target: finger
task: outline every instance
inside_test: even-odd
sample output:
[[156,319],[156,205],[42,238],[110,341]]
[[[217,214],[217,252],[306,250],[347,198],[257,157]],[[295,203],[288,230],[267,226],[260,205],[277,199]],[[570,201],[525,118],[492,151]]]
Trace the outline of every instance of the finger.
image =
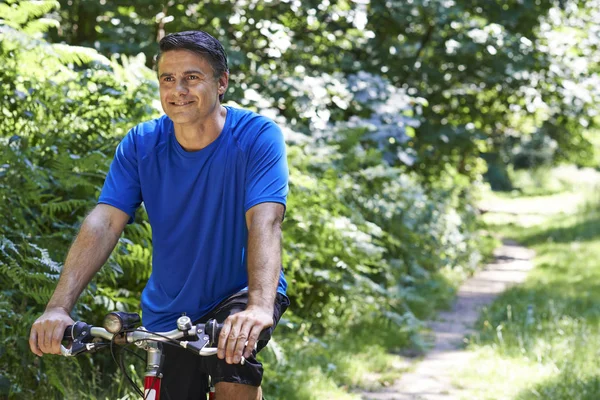
[[241,329],[240,324],[241,322],[239,318],[237,318],[232,321],[231,329],[227,338],[226,353],[225,359],[228,364],[232,364],[234,362],[233,359],[234,354],[239,334]]
[[53,330],[51,326],[43,326],[42,333],[43,335],[41,343],[41,349],[43,353],[51,353],[52,349],[51,347],[52,345],[52,340]]
[[30,331],[29,343],[31,351],[35,354],[41,357],[43,354],[39,348],[38,345],[38,333],[36,329],[35,324]]
[[243,354],[245,358],[249,358],[254,350],[258,340],[258,338],[262,330],[260,326],[256,325],[254,325],[248,336],[247,343],[245,347],[244,354]]
[[247,341],[252,327],[252,324],[247,320],[242,326],[239,333],[237,337],[237,341],[234,349],[233,356],[233,363],[238,364],[241,360],[242,354],[244,350]]
[[226,354],[226,350],[227,340],[229,333],[231,329],[231,321],[228,317],[224,322],[220,334],[219,334],[217,355],[219,359],[224,359]]
[[64,333],[65,328],[64,328],[62,324],[58,324],[54,329],[53,331],[52,340],[51,350],[52,354],[60,354],[60,347]]

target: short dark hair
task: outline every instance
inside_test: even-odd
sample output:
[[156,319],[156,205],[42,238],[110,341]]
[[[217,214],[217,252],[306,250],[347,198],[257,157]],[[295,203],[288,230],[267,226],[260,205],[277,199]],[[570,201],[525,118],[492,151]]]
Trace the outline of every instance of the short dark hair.
[[[163,53],[173,50],[187,50],[195,53],[207,60],[213,68],[215,78],[220,78],[224,73],[229,72],[227,58],[225,51],[221,43],[208,33],[201,31],[185,31],[166,35],[159,41],[159,51],[156,58],[157,66]],[[218,99],[222,102],[225,94],[221,94]]]

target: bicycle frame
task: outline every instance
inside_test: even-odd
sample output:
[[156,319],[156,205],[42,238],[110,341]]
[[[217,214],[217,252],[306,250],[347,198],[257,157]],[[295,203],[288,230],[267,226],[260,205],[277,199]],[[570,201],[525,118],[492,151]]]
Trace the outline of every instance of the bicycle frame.
[[[144,348],[147,354],[146,367],[146,371],[144,375],[144,400],[160,400],[161,387],[162,383],[162,375],[161,371],[162,365],[162,351],[161,344],[157,342],[146,342]],[[214,400],[215,396],[215,389],[211,382],[210,376],[208,376],[207,388],[208,390],[208,400]]]
[[161,385],[162,379],[162,373],[160,372],[162,364],[162,353],[161,344],[154,342],[145,342],[147,357],[147,364],[144,379],[144,398],[147,400],[160,400]]
[[162,378],[146,376],[144,380],[144,399],[149,400],[160,400],[161,382]]

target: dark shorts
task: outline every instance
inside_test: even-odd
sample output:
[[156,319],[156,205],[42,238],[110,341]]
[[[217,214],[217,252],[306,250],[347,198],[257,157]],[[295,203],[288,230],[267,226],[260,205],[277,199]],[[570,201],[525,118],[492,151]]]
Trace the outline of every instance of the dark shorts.
[[[206,376],[210,375],[213,383],[224,382],[238,383],[254,386],[261,386],[263,371],[262,364],[256,360],[256,353],[266,346],[281,316],[289,305],[289,299],[278,292],[275,300],[273,317],[274,325],[268,329],[267,339],[258,341],[256,350],[251,357],[247,358],[244,365],[236,364],[229,364],[215,356],[200,357],[182,348],[167,345],[163,346],[164,359],[163,364],[163,376],[161,388],[161,399],[170,400],[200,399],[206,392]],[[248,302],[248,291],[242,291],[228,298],[215,307],[212,311],[194,323],[204,322],[213,318],[222,323],[230,315],[245,310]]]

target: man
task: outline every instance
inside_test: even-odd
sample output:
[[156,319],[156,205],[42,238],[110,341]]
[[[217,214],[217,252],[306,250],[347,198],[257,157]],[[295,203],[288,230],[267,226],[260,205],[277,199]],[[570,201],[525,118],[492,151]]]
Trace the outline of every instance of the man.
[[[32,352],[40,356],[45,353],[58,354],[64,329],[73,322],[69,315],[79,295],[112,252],[126,224],[133,221],[135,210],[143,201],[153,232],[153,271],[142,295],[143,324],[150,330],[163,331],[176,328],[176,318],[185,312],[194,322],[215,317],[225,323],[219,339],[218,357],[198,357],[181,349],[165,346],[163,397],[174,399],[199,399],[197,369],[208,372],[215,383],[217,399],[261,399],[262,366],[255,358],[258,334],[265,329],[272,330],[289,303],[285,293],[287,285],[281,267],[281,223],[284,216],[288,184],[288,171],[282,132],[273,122],[252,112],[221,105],[228,83],[229,73],[224,49],[216,39],[204,32],[194,31],[167,35],[159,43],[158,70],[161,103],[166,115],[132,128],[118,147],[96,207],[86,218],[68,254],[56,289],[43,315],[33,324],[29,340]],[[245,365],[240,365],[242,355],[247,359]],[[260,341],[259,350],[267,343]]]

